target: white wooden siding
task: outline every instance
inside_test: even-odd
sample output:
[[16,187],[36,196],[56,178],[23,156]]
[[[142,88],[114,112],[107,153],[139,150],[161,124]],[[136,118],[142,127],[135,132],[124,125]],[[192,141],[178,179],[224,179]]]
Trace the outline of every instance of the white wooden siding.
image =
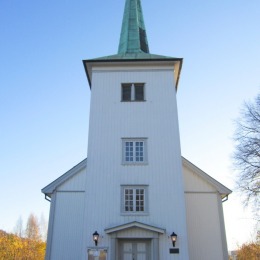
[[222,240],[226,241],[221,231],[223,227],[221,225],[220,213],[218,208],[218,204],[221,197],[217,194],[194,193],[186,194],[187,217],[189,244],[190,260],[227,260],[224,257],[226,250],[223,246]]
[[193,172],[185,166],[183,166],[184,184],[185,193],[186,192],[217,192],[216,188],[214,187],[209,183],[204,180],[199,176],[195,173]]
[[75,174],[67,181],[58,187],[57,191],[85,191],[86,172],[86,168],[84,168],[79,171],[79,172]]
[[50,255],[50,259],[60,260],[64,260],[81,259],[82,253],[82,242],[81,244],[83,234],[82,232],[83,222],[83,218],[84,192],[56,192],[55,209],[54,207],[55,213],[53,223],[52,237],[51,242],[52,240]]
[[[92,82],[88,146],[88,164],[86,173],[86,160],[73,168],[66,174],[45,188],[45,192],[53,198],[50,216],[50,227],[48,238],[47,259],[58,260],[86,260],[87,248],[92,248],[94,244],[92,237],[93,232],[97,231],[101,235],[97,246],[108,248],[109,255],[108,260],[115,260],[117,238],[151,238],[153,250],[152,260],[169,260],[173,259],[184,260],[227,260],[227,254],[223,216],[219,186],[223,196],[230,193],[228,189],[186,162],[182,164],[178,123],[174,70],[174,66],[133,66],[115,67],[107,63],[105,67],[93,67]],[[121,189],[122,185],[139,185],[147,187],[148,195],[148,214],[142,215],[131,215],[121,214]],[[145,138],[147,149],[147,159],[145,164],[139,165],[128,165],[122,163],[122,138]],[[139,83],[145,83],[145,101],[135,102],[121,102],[121,83]],[[133,227],[113,234],[106,234],[105,230],[128,223],[139,222],[165,230],[165,234]],[[175,246],[180,249],[180,254],[176,255],[169,254],[169,248],[173,247],[169,236],[173,231],[179,235]]]
[[[178,259],[188,260],[188,256],[186,227],[185,204],[183,184],[182,165],[180,149],[176,97],[173,69],[168,67],[151,69],[147,66],[146,70],[136,70],[136,68],[129,68],[123,71],[99,70],[93,69],[88,148],[88,170],[86,184],[86,202],[84,231],[86,239],[84,247],[93,246],[92,234],[96,229],[100,234],[106,228],[133,221],[137,221],[165,228],[167,233],[159,237],[162,242],[160,249],[160,260],[173,259],[169,252],[170,241],[168,237],[173,231],[177,233],[179,238],[179,245],[182,249]],[[120,211],[120,185],[149,185],[149,216],[121,216]],[[140,166],[122,165],[122,138],[147,138],[147,144],[148,164]],[[145,82],[146,102],[121,102],[121,83]],[[109,237],[103,234],[101,246],[109,246]],[[88,211],[95,208],[95,216]]]
[[132,229],[128,229],[118,232],[117,234],[117,238],[154,238],[155,236],[154,234],[155,232],[142,229],[138,228],[130,228]]

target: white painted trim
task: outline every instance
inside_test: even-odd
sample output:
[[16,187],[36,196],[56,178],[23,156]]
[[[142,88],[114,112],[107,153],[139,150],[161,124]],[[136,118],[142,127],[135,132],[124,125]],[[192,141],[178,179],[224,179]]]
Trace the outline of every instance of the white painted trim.
[[[144,216],[149,215],[149,190],[149,186],[147,185],[132,185],[126,184],[128,185],[121,185],[121,215],[124,216]],[[124,194],[125,189],[135,189],[133,190],[139,189],[143,189],[144,191],[144,211],[126,211],[124,210],[125,202],[125,192]],[[134,204],[135,206],[135,201]]]
[[49,220],[48,229],[47,240],[47,244],[46,251],[45,260],[49,260],[51,259],[52,243],[53,238],[54,224],[55,211],[56,205],[56,192],[52,194],[51,204],[50,207]]
[[182,59],[180,58],[170,58],[170,59],[166,57],[165,59],[150,59],[138,60],[139,59],[128,60],[83,60],[83,62],[87,76],[90,87],[91,89],[92,75],[94,69],[102,67],[105,68],[118,68],[120,72],[126,69],[133,68],[133,67],[138,68],[138,70],[145,68],[150,70],[150,68],[158,67],[162,68],[163,67],[167,67],[173,71],[175,78],[175,87],[177,91],[177,85],[179,80],[182,64]]
[[116,67],[96,67],[91,70],[96,73],[97,72],[123,72],[140,72],[140,71],[144,72],[159,71],[166,71],[171,72],[174,70],[174,66],[166,66],[163,68],[159,68],[155,66],[150,66],[152,67],[147,66],[147,68],[145,68],[141,66],[127,67],[123,68],[119,66],[114,66]]
[[224,215],[223,210],[222,201],[218,196],[218,209],[219,215],[220,227],[221,237],[222,245],[223,259],[228,259],[228,253],[227,242],[225,228]]
[[43,193],[48,196],[51,197],[54,191],[61,185],[69,179],[71,178],[82,169],[87,167],[87,158],[85,159],[61,176],[45,187],[41,190],[42,192]]
[[219,194],[219,192],[215,191],[217,192],[211,191],[186,191],[183,193],[188,194]]
[[131,228],[136,227],[146,230],[156,232],[162,234],[163,234],[167,231],[166,230],[161,228],[145,224],[140,222],[135,221],[133,222],[128,223],[121,225],[120,225],[113,227],[105,229],[105,231],[107,234],[111,234],[112,233],[122,231],[122,230]]
[[210,176],[193,164],[189,161],[183,157],[182,158],[182,162],[183,166],[185,166],[191,170],[191,171],[195,173],[203,179],[209,183],[216,188],[219,193],[220,193],[222,198],[232,193],[232,191],[226,187]]
[[[73,177],[79,171],[85,167],[87,167],[87,158],[86,158],[78,164],[61,176],[48,185],[42,189],[42,193],[43,193],[48,196],[51,197],[52,193],[61,185],[69,179]],[[186,158],[182,157],[182,164],[188,168],[199,176],[203,179],[208,182],[216,188],[221,195],[222,198],[232,193],[232,191],[207,174],[189,161]],[[145,140],[146,148],[145,150],[146,162],[142,164],[147,166],[148,162],[147,146],[148,146],[147,138],[139,138]],[[135,165],[134,163],[132,164],[127,164],[123,163],[123,165]],[[130,139],[140,139],[136,137],[132,138],[129,138]],[[127,138],[122,138],[122,140],[127,139]],[[141,164],[143,163],[139,164],[137,165],[143,165]]]
[[[147,143],[148,138],[146,137],[123,137],[122,139],[121,137],[122,143],[122,165],[147,165],[148,163],[148,154]],[[143,142],[144,144],[143,150],[143,154],[144,160],[142,161],[126,161],[125,158],[125,143],[128,142],[135,142],[133,143],[139,142]],[[133,153],[133,157],[135,157],[135,149],[134,149]],[[135,148],[135,144],[134,143],[134,148]]]

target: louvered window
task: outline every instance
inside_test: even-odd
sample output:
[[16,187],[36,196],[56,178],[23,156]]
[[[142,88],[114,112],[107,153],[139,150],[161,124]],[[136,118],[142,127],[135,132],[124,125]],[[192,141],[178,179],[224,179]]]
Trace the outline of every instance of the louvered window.
[[144,84],[142,83],[123,83],[121,89],[121,97],[122,101],[144,101],[145,99],[144,94]]

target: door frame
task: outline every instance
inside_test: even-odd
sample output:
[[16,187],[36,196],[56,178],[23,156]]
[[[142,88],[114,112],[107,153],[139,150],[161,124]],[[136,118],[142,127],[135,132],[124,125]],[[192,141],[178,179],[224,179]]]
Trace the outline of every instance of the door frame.
[[145,224],[140,222],[135,221],[110,228],[105,229],[106,234],[109,235],[110,241],[109,260],[120,260],[119,255],[119,244],[120,240],[150,240],[150,260],[159,260],[159,236],[166,234],[166,230],[161,228]]
[[117,242],[118,246],[118,254],[117,259],[123,260],[122,259],[122,247],[124,243],[130,243],[135,244],[142,243],[146,243],[147,247],[146,248],[146,260],[152,259],[151,258],[151,240],[153,239],[149,238],[143,238],[145,239],[136,238],[138,239],[132,238],[122,238],[117,240],[118,244]]

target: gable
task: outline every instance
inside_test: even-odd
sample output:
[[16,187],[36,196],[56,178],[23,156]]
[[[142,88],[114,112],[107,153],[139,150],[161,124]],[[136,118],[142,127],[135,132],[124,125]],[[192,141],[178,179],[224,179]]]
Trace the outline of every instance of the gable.
[[46,196],[51,197],[52,193],[55,191],[84,191],[85,189],[85,183],[87,163],[87,158],[86,158],[78,164],[54,181],[42,189],[42,194],[43,192]]
[[[221,194],[222,199],[232,192],[232,191],[201,170],[186,159],[182,157],[183,174],[184,182],[184,188],[185,192],[210,192],[217,193]],[[55,191],[85,191],[85,186],[87,166],[87,159],[85,159],[67,172],[51,183],[42,189],[42,191],[46,196],[51,197],[51,194]]]
[[183,169],[184,184],[184,188],[185,192],[215,192],[217,191],[216,187],[215,187],[200,176],[195,172],[188,167],[186,166],[188,165],[183,164]]
[[87,167],[84,167],[72,175],[70,179],[66,181],[57,188],[58,191],[83,191],[85,190],[86,168]]
[[223,185],[207,174],[183,157],[182,158],[183,171],[184,183],[184,189],[186,193],[188,192],[192,192],[196,193],[197,192],[214,193],[218,192],[221,196],[223,198],[230,194],[232,191]]
[[108,234],[117,233],[121,233],[123,234],[126,230],[126,232],[129,230],[141,230],[147,232],[147,234],[153,233],[153,232],[161,234],[163,234],[165,233],[165,229],[145,224],[137,221],[134,221],[132,222],[120,225],[105,229],[105,232]]

